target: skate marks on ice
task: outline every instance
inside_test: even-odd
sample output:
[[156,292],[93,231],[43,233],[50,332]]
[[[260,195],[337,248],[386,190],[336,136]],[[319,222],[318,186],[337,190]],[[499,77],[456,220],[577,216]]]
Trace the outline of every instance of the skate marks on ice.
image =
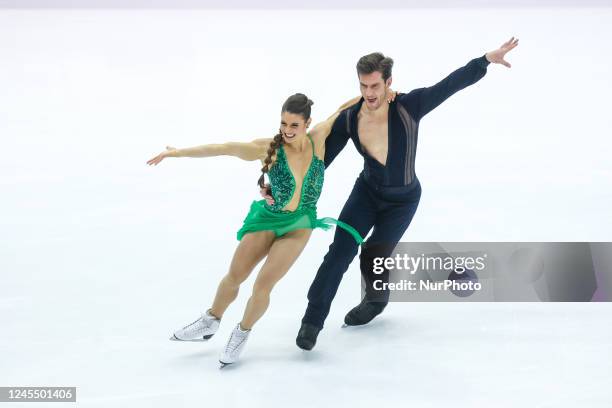
[[[331,329],[329,335],[335,336],[335,341],[342,343],[354,350],[370,348],[374,344],[380,343],[382,339],[390,345],[398,341],[404,342],[413,335],[418,337],[426,329],[416,321],[405,318],[401,319],[396,316],[385,316],[381,315],[376,317],[373,321],[363,325],[347,325],[344,323],[339,327]],[[325,341],[320,345],[326,347],[330,347],[329,342]],[[319,341],[315,348],[319,346]]]
[[[168,362],[172,367],[177,368],[189,369],[190,368],[196,369],[203,364],[208,365],[214,365],[218,358],[218,349],[206,347],[204,348],[200,348],[194,345],[192,349],[188,346],[184,346],[189,350],[182,351],[180,354],[170,356]],[[196,344],[198,343],[191,342],[191,344]],[[189,341],[184,343],[190,343]]]
[[197,352],[182,355],[179,360],[175,357],[175,362],[180,363],[195,357],[199,364],[205,364],[209,366],[216,366],[219,371],[233,371],[248,367],[247,371],[260,364],[264,364],[268,367],[272,364],[288,364],[298,366],[304,364],[313,365],[322,364],[327,365],[338,360],[333,352],[339,346],[355,350],[365,349],[380,341],[382,338],[393,341],[396,337],[404,339],[406,331],[413,331],[412,325],[405,322],[398,322],[396,317],[380,315],[367,324],[358,326],[332,326],[321,331],[317,344],[314,349],[308,351],[299,349],[294,342],[294,332],[284,333],[282,340],[267,342],[257,345],[253,345],[239,361],[227,363],[215,358],[210,358],[219,351],[214,346],[216,342],[212,340],[177,340],[170,337],[171,341],[195,344],[206,343],[206,347]]
[[159,406],[164,406],[161,404],[171,405],[175,404],[177,400],[185,395],[184,391],[155,391],[151,392],[138,392],[118,394],[116,395],[93,397],[89,396],[79,397],[79,403],[91,408],[98,407],[105,408],[111,406],[126,406],[135,407],[146,406],[150,407]]

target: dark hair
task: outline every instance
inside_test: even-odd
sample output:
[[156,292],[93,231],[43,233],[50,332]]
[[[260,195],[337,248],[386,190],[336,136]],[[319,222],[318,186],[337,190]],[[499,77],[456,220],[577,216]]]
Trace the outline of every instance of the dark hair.
[[361,74],[369,74],[377,71],[382,73],[383,81],[387,82],[385,81],[392,75],[393,59],[389,57],[385,57],[381,52],[376,52],[364,56],[360,58],[356,66],[358,75]]
[[[305,94],[297,93],[287,99],[282,106],[281,114],[287,112],[301,115],[306,122],[310,118],[313,101],[309,99]],[[265,163],[261,170],[262,174],[258,180],[258,185],[262,188],[264,188],[264,176],[269,170],[269,166],[271,163],[271,157],[283,142],[282,134],[279,129],[279,134],[276,134],[271,142],[267,152],[267,156],[264,162]]]

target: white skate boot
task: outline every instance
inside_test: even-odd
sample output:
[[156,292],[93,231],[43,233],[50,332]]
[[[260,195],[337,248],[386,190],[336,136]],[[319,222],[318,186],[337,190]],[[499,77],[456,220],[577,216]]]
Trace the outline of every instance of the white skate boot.
[[217,318],[209,313],[209,309],[206,312],[201,314],[201,317],[192,323],[176,331],[170,338],[170,340],[177,341],[207,341],[213,336],[218,329],[221,320]]
[[221,363],[221,369],[226,365],[234,363],[237,361],[245,345],[251,330],[242,330],[239,323],[233,330],[226,346],[224,350],[221,354],[219,358],[219,362]]

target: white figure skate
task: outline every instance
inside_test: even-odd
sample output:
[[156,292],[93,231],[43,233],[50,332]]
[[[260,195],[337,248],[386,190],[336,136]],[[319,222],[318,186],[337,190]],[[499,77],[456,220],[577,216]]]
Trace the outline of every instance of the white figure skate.
[[170,340],[177,341],[207,341],[212,337],[219,328],[220,320],[209,313],[209,309],[204,313],[202,313],[200,318],[186,326],[176,331],[170,338]]
[[233,330],[224,350],[219,358],[219,362],[221,363],[220,369],[227,365],[235,363],[238,359],[245,345],[251,330],[247,330],[245,331],[240,328],[240,323]]

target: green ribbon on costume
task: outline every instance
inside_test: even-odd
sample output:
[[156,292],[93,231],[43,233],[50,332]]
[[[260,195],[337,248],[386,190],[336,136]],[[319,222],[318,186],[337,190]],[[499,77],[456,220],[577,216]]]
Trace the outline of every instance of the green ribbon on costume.
[[324,217],[316,220],[317,226],[325,230],[332,228],[330,224],[334,224],[348,232],[357,242],[360,246],[364,241],[364,240],[356,229],[344,222],[330,217]]

